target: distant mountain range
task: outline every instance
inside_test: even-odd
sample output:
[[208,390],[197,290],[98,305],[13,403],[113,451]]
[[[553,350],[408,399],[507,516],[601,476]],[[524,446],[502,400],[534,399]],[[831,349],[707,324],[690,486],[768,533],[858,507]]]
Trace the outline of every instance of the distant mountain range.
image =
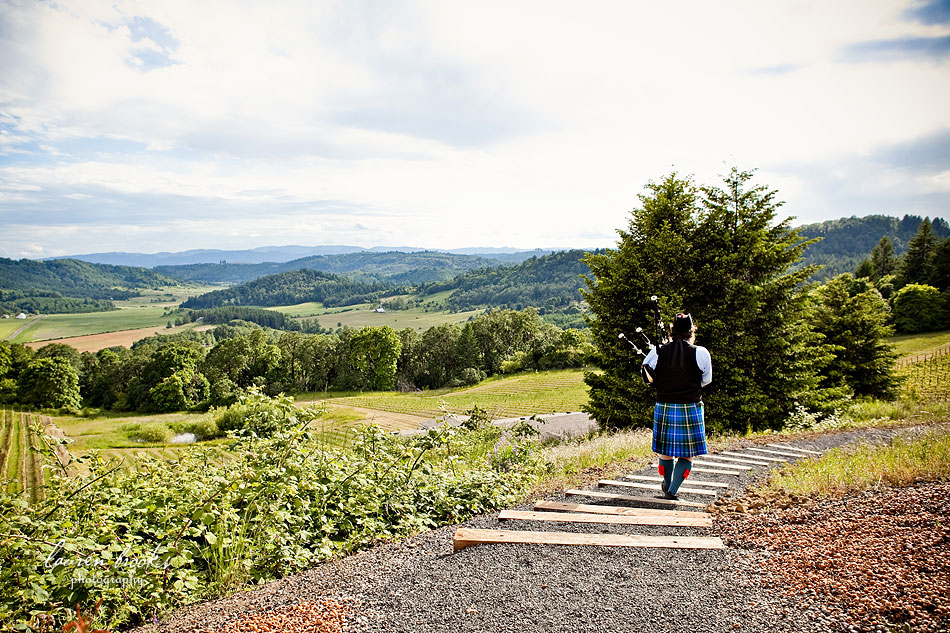
[[[72,255],[47,259],[73,259],[92,263],[152,268],[160,266],[174,266],[198,264],[248,264],[281,263],[314,256],[340,255],[354,253],[381,253],[388,252],[411,253],[423,252],[428,249],[412,247],[377,247],[367,248],[343,245],[308,246],[291,245],[287,246],[267,246],[243,250],[198,249],[176,252],[142,253],[108,252]],[[507,263],[518,263],[533,256],[538,256],[565,249],[545,249],[523,250],[505,247],[472,247],[466,248],[431,251],[451,254],[480,256]]]

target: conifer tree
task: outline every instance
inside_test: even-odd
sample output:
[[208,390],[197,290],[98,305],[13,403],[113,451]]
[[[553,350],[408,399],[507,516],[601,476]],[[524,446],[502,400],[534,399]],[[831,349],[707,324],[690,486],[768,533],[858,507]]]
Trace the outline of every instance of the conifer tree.
[[592,273],[584,293],[593,314],[590,320],[600,371],[589,373],[586,379],[591,389],[588,409],[601,423],[609,426],[650,425],[653,395],[638,377],[640,358],[617,335],[652,322],[649,296],[658,294],[665,323],[679,310],[691,311],[698,325],[697,344],[709,348],[713,359],[713,383],[704,393],[709,431],[777,428],[799,403],[815,410],[832,406],[842,389],[821,387],[819,372],[832,358],[831,350],[811,328],[808,319],[810,307],[801,285],[815,271],[811,266],[794,269],[808,243],[785,221],[776,223],[776,193],[763,186],[748,187],[752,174],[734,169],[725,179],[725,187],[695,187],[691,181],[672,174],[659,183],[648,183],[646,193],[640,196],[642,207],[633,211],[628,230],[620,232],[618,247],[586,258]]
[[904,255],[899,274],[900,286],[916,283],[927,284],[932,276],[932,268],[934,252],[936,244],[936,239],[930,220],[926,218],[919,224],[917,232],[908,244],[908,250]]
[[894,249],[893,244],[889,237],[883,236],[877,245],[872,249],[870,258],[871,262],[871,277],[872,282],[877,283],[881,278],[895,273],[897,262]]
[[897,355],[887,338],[893,333],[893,327],[888,324],[891,309],[881,293],[866,281],[843,274],[816,289],[814,295],[817,301],[813,322],[816,328],[835,349],[835,357],[824,373],[828,384],[846,386],[856,395],[889,399],[895,397],[898,383],[892,366]]

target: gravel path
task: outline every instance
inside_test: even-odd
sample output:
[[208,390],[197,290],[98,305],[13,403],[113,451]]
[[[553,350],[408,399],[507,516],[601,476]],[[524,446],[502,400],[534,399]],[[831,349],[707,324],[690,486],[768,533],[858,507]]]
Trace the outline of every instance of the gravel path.
[[[358,632],[488,632],[543,631],[573,633],[617,631],[677,631],[684,626],[691,631],[771,631],[812,632],[832,630],[818,618],[809,616],[803,600],[766,589],[757,577],[744,571],[757,554],[742,550],[687,550],[535,545],[478,545],[452,553],[452,541],[456,525],[415,536],[403,542],[384,545],[232,597],[188,607],[158,624],[136,629],[140,633],[177,633],[226,628],[244,614],[286,607],[305,601],[344,600],[351,604],[344,630]],[[549,524],[523,521],[499,521],[496,514],[475,519],[460,526],[475,528],[640,534],[714,536],[717,529],[649,526]],[[788,444],[820,451],[860,440],[882,443],[898,433],[915,433],[914,429],[875,429],[811,435]],[[747,485],[765,476],[768,468],[758,467],[740,477],[696,473],[695,479],[730,483],[729,495],[738,495]],[[652,492],[605,488],[611,492],[647,496]],[[713,498],[682,494],[683,500],[711,502]],[[749,440],[734,440],[730,447],[754,446]],[[569,497],[571,502],[598,503],[595,499]],[[564,500],[563,496],[549,495],[550,500]],[[639,474],[656,474],[649,467]],[[622,505],[615,501],[600,502],[606,505]],[[530,510],[531,503],[517,507]]]

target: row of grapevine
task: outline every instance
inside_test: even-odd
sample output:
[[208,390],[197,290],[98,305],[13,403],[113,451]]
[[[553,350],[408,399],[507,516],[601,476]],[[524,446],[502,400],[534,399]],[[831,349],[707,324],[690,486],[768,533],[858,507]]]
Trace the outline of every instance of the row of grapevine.
[[904,360],[898,364],[897,368],[904,381],[903,391],[905,395],[929,401],[950,401],[950,345],[925,354],[921,354]]
[[44,479],[42,456],[31,448],[40,448],[40,441],[29,427],[41,421],[38,415],[5,409],[0,413],[0,480],[5,481],[8,492],[23,492],[34,502],[42,499]]

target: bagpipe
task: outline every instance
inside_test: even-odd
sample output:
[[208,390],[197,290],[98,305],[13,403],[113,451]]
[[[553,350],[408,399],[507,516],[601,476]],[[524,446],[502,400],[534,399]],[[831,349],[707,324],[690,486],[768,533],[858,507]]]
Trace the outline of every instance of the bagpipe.
[[[660,345],[669,343],[671,339],[669,332],[661,316],[658,299],[657,295],[652,295],[651,299],[656,320],[657,339]],[[641,375],[644,381],[648,384],[653,383],[655,375],[653,370],[648,366],[642,363],[641,368]],[[619,339],[626,341],[636,352],[645,358],[649,352],[644,352],[635,342],[630,340],[623,332],[619,332]],[[650,351],[656,347],[642,327],[637,327],[635,331],[643,338]]]

